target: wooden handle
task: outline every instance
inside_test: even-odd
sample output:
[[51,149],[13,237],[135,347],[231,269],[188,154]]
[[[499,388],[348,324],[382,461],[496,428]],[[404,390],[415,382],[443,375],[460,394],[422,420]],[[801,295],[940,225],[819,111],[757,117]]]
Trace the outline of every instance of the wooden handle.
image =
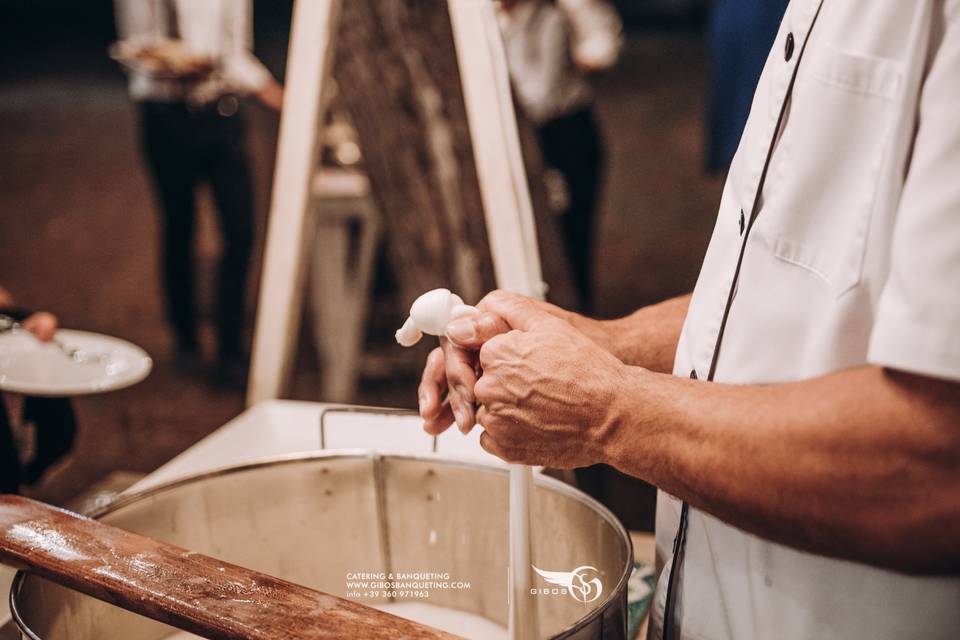
[[0,494],[0,563],[29,571],[64,586],[172,626],[214,640],[314,640],[342,638],[396,639],[447,639],[456,637],[372,608],[253,571],[92,520],[27,498]]

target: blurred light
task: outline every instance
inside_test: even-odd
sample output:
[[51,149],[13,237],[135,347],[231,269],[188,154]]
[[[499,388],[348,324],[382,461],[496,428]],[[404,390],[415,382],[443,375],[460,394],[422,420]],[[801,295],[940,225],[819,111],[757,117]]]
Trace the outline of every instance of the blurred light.
[[360,149],[356,143],[351,141],[347,141],[338,145],[336,148],[335,154],[337,162],[343,165],[352,165],[358,163],[362,157]]

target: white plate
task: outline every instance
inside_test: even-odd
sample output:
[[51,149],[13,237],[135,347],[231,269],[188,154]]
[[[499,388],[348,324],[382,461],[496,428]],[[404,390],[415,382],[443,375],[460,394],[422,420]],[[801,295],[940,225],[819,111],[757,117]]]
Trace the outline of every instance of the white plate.
[[41,343],[28,332],[17,330],[0,334],[0,389],[35,396],[69,396],[98,393],[119,389],[138,383],[148,375],[152,368],[152,360],[141,348],[124,340],[96,333],[63,329],[56,332],[57,339],[69,349],[80,348],[86,356],[103,356],[86,362],[76,362],[53,343]]

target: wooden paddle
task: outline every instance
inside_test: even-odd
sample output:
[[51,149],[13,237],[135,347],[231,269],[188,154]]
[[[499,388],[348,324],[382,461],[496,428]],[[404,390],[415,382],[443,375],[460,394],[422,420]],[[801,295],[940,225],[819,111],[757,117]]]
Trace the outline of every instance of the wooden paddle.
[[12,495],[0,495],[0,563],[27,570],[61,585],[178,628],[214,640],[315,640],[341,638],[398,639],[449,639],[455,636],[355,603],[136,534],[29,499]]

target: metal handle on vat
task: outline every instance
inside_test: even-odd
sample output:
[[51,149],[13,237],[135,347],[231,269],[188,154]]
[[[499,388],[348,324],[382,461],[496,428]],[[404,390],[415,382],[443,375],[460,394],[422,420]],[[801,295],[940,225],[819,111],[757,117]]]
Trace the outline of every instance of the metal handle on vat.
[[[377,416],[419,417],[419,413],[410,409],[389,408],[369,406],[347,405],[332,405],[322,409],[320,415],[320,449],[326,449],[326,419],[329,414],[347,414]],[[433,435],[431,453],[437,453],[438,436]]]

